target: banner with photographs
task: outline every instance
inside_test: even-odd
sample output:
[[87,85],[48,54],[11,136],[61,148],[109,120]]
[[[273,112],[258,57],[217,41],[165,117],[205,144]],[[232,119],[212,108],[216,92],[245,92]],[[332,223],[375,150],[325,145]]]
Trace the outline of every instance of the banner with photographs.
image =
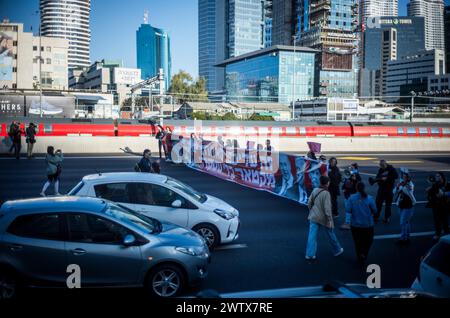
[[12,72],[13,74],[13,32],[8,32],[2,31],[0,34],[0,81],[12,81],[13,79]]
[[170,141],[171,160],[176,163],[184,163],[189,167],[202,172],[255,189],[269,192],[298,202],[302,204],[307,204],[309,196],[313,189],[319,186],[320,176],[327,175],[327,164],[317,160],[313,160],[306,157],[290,155],[283,153],[254,149],[252,142],[247,142],[247,148],[228,148],[216,142],[189,139],[173,136]]

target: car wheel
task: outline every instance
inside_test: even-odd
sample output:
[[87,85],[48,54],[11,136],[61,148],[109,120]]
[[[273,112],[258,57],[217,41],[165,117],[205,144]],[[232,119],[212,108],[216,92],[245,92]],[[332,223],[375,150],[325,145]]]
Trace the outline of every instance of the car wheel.
[[205,223],[201,224],[199,224],[194,227],[193,230],[203,237],[206,242],[207,246],[211,249],[212,249],[218,245],[219,245],[220,241],[220,236],[219,232],[215,226]]
[[155,297],[160,297],[164,298],[178,296],[183,289],[185,285],[185,277],[179,267],[175,265],[169,264],[163,264],[153,269],[147,279],[147,287],[150,291],[151,295]]
[[18,287],[18,282],[16,276],[9,271],[1,271],[0,269],[0,300],[3,300],[14,299],[17,297]]

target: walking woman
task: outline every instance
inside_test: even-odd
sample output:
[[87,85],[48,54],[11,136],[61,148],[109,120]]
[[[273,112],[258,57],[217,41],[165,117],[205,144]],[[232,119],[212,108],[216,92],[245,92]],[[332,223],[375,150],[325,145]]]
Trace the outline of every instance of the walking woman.
[[411,221],[413,214],[414,210],[414,206],[416,202],[414,195],[414,185],[408,172],[403,172],[402,180],[397,186],[394,190],[394,201],[397,205],[399,209],[400,214],[400,218],[401,236],[398,242],[400,244],[406,244],[410,242]]
[[334,225],[332,211],[331,195],[328,189],[331,180],[325,176],[320,176],[320,187],[313,190],[313,191],[308,201],[309,214],[308,219],[310,223],[305,259],[310,261],[316,259],[317,243],[317,236],[320,228],[324,228],[325,230],[332,248],[334,257],[342,254],[344,250],[338,241],[334,232]]
[[364,183],[360,182],[356,185],[356,193],[351,195],[346,202],[346,214],[351,216],[350,222],[352,235],[354,242],[357,259],[363,265],[366,259],[367,259],[368,253],[373,242],[374,232],[374,220],[373,216],[377,213],[377,210],[374,198],[366,193]]
[[25,132],[26,134],[27,152],[27,156],[30,160],[32,158],[33,154],[33,148],[36,141],[35,134],[36,136],[36,126],[33,124],[35,123],[30,123]]
[[46,159],[48,180],[44,185],[41,192],[41,196],[46,196],[46,191],[52,182],[54,185],[54,195],[60,195],[59,190],[59,180],[62,169],[61,168],[61,164],[63,160],[63,155],[61,150],[54,151],[54,146],[48,146],[47,151]]

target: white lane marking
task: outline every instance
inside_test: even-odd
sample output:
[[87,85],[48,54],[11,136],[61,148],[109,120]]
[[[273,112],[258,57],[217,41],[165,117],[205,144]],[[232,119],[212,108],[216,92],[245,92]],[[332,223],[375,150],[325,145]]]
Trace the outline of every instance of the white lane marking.
[[359,172],[360,175],[373,176],[373,177],[377,175],[376,174],[366,173]]
[[[374,240],[389,239],[391,239],[400,238],[400,234],[391,234],[387,235],[380,235],[374,236]],[[427,232],[423,232],[411,233],[410,235],[411,237],[428,236],[434,235],[436,233],[433,231],[429,231]]]
[[238,249],[246,248],[248,247],[247,244],[229,244],[231,245],[226,245],[220,246],[214,249],[215,250],[221,250]]

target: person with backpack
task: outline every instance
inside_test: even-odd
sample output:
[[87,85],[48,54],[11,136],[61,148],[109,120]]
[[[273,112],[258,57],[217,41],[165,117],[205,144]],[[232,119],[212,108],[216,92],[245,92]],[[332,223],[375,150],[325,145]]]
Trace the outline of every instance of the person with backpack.
[[54,146],[48,146],[47,150],[47,154],[45,159],[47,166],[46,170],[48,179],[44,185],[40,194],[42,196],[46,197],[46,191],[52,182],[54,184],[54,195],[60,195],[59,190],[59,183],[60,177],[62,170],[63,155],[61,150],[54,151]]
[[[360,176],[357,163],[353,163],[346,171],[347,176],[343,183],[342,189],[343,191],[345,202],[346,203],[350,196],[357,193],[357,184],[362,181]],[[351,228],[350,224],[351,220],[351,215],[347,213],[345,215],[345,223],[340,226],[340,229],[345,230],[350,230]]]
[[416,202],[414,195],[414,185],[411,179],[411,177],[408,171],[403,172],[402,180],[396,187],[394,190],[394,201],[397,205],[399,209],[400,215],[400,221],[401,233],[400,238],[398,241],[399,244],[406,244],[410,242],[411,221],[413,214],[414,210],[414,206]]
[[35,134],[36,136],[36,126],[33,124],[35,123],[30,123],[28,127],[26,129],[26,133],[27,153],[28,158],[31,159],[33,154],[33,148],[36,141]]
[[321,228],[325,229],[333,250],[333,255],[337,257],[342,254],[344,250],[338,241],[334,232],[334,225],[332,211],[331,195],[328,189],[330,182],[329,176],[320,176],[320,187],[313,190],[308,201],[309,214],[308,219],[310,223],[305,258],[310,261],[316,259],[317,245],[317,237],[318,233]]
[[431,186],[427,190],[427,208],[431,208],[433,215],[435,230],[434,240],[438,240],[443,235],[450,234],[449,227],[449,222],[450,200],[447,194],[450,192],[450,185],[447,181],[445,176],[442,172],[438,172],[435,176],[431,176],[429,179]]
[[350,220],[351,230],[358,262],[364,264],[365,260],[367,259],[368,253],[373,242],[374,234],[374,221],[373,217],[377,212],[376,205],[373,197],[366,193],[364,183],[360,182],[356,184],[356,193],[351,195],[345,203],[346,214],[350,215]]

